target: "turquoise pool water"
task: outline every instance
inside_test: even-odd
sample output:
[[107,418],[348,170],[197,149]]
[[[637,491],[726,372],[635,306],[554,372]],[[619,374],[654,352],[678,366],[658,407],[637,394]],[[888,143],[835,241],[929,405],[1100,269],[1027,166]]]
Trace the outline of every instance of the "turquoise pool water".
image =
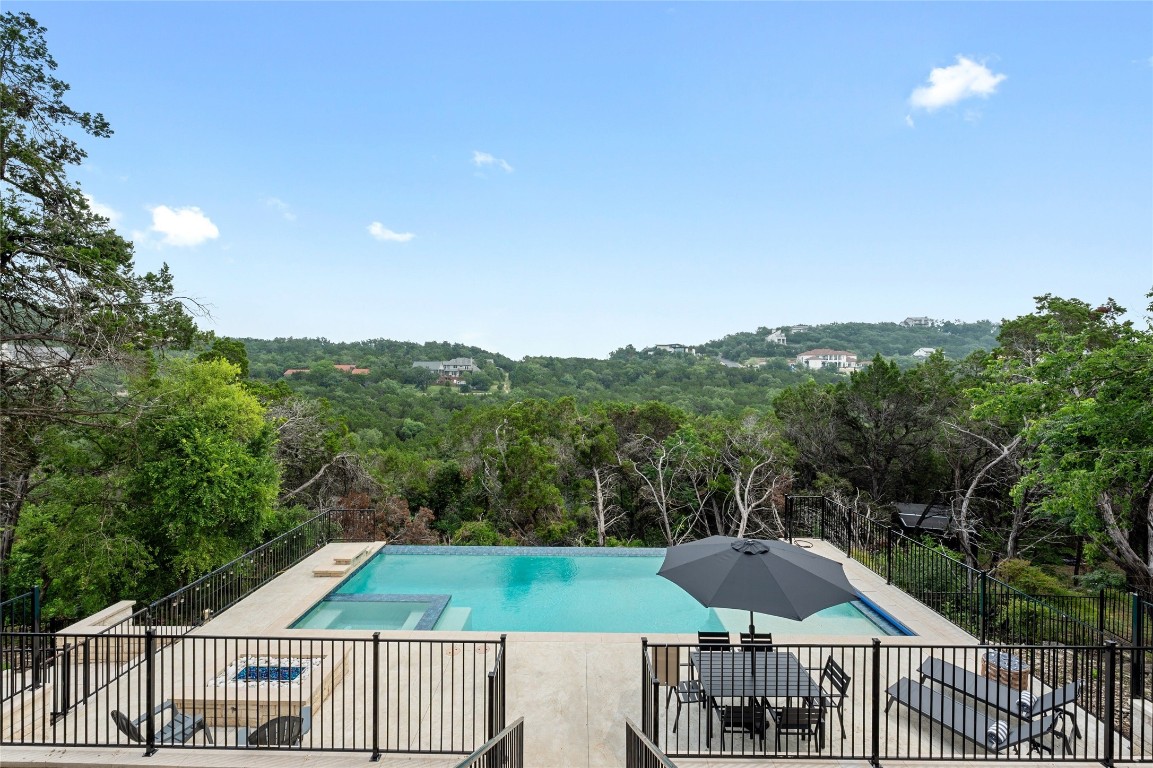
[[[664,556],[662,550],[644,550],[652,555],[615,556],[610,554],[578,555],[472,554],[443,553],[445,548],[429,548],[429,553],[413,553],[420,548],[408,547],[381,551],[294,624],[294,628],[331,629],[400,629],[425,628],[484,631],[670,633],[691,633],[700,630],[747,630],[748,612],[706,609],[673,583],[656,575]],[[833,607],[800,622],[757,614],[757,630],[782,634],[857,635],[902,634],[890,626],[880,626],[851,603]],[[450,595],[442,612],[426,619],[426,626],[416,628],[415,595]],[[409,601],[410,606],[395,606],[392,599]]]

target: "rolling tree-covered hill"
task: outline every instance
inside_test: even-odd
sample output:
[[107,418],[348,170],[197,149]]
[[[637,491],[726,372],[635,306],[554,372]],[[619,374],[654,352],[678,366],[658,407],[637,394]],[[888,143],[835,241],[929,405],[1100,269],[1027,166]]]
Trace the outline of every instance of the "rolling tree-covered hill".
[[897,323],[836,323],[809,327],[795,332],[788,327],[781,328],[787,339],[787,344],[771,343],[766,338],[773,329],[761,327],[755,332],[735,333],[699,346],[698,352],[741,362],[756,357],[791,358],[810,349],[829,348],[854,352],[863,361],[879,354],[887,358],[910,358],[913,352],[921,348],[941,349],[949,359],[961,359],[978,349],[989,350],[995,346],[999,325],[986,321],[970,323],[945,322],[929,327],[907,327]]

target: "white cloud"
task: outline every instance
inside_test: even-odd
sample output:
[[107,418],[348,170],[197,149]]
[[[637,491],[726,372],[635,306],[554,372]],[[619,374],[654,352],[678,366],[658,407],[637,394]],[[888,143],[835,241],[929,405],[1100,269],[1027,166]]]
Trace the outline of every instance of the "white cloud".
[[290,205],[276,197],[270,197],[265,200],[266,206],[280,213],[285,220],[290,221],[294,221],[298,218],[292,210]]
[[908,127],[913,128],[916,126],[910,114],[905,115],[905,122]]
[[497,158],[489,153],[474,150],[472,162],[476,167],[496,166],[508,173],[512,173],[514,169],[510,164],[503,159]]
[[197,207],[193,206],[173,209],[167,206],[161,205],[149,209],[152,214],[152,225],[149,230],[163,234],[163,245],[180,246],[194,246],[219,236],[219,231],[215,224]]
[[930,112],[940,108],[953,105],[965,99],[976,97],[986,98],[996,92],[997,87],[1007,76],[1003,74],[995,74],[983,64],[959,55],[955,65],[931,69],[928,79],[928,85],[916,88],[909,97],[910,104],[915,108],[923,109]]
[[395,232],[385,227],[379,222],[373,222],[366,228],[373,238],[383,242],[409,242],[415,237],[415,233],[401,233]]
[[88,204],[89,209],[94,213],[109,220],[111,225],[115,226],[121,217],[120,213],[109,206],[99,203],[89,195],[85,194],[84,196]]

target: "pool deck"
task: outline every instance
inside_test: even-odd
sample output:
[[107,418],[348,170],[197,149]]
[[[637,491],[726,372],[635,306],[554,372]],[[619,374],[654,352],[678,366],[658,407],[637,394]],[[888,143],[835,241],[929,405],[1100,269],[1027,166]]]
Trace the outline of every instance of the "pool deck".
[[[507,721],[525,716],[525,765],[547,768],[605,768],[624,765],[624,717],[640,721],[641,636],[630,634],[554,633],[507,633]],[[267,637],[317,636],[318,630],[292,630],[287,627],[342,580],[314,575],[314,571],[368,547],[375,553],[382,544],[330,544],[192,633],[213,636],[256,635]],[[224,768],[275,768],[286,764],[318,767],[367,764],[368,755],[294,752],[287,754],[165,748],[152,758],[143,758],[141,749],[67,748],[5,748],[4,765],[75,765],[220,766]],[[976,644],[976,639],[823,541],[806,541],[815,553],[843,562],[847,577],[860,592],[917,634],[911,637],[883,637],[885,645]],[[758,765],[813,765],[812,761],[699,758],[676,760],[679,765],[712,768]],[[385,756],[381,764],[419,768],[457,765],[463,756]],[[388,639],[497,639],[500,635],[489,632],[389,632]],[[795,636],[775,636],[777,644],[869,643],[873,637]],[[696,634],[655,634],[647,636],[652,642],[696,643]],[[326,636],[363,638],[372,634],[365,631],[324,632]],[[821,764],[864,766],[863,760],[823,760]],[[886,765],[928,765],[917,761],[886,761]]]

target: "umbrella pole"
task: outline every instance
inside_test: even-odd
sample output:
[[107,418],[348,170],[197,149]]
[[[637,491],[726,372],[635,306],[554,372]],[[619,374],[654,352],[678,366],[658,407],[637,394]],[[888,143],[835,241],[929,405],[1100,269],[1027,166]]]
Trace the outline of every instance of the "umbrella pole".
[[749,619],[750,623],[749,625],[750,641],[755,641],[755,631],[753,611],[750,610],[749,615]]

